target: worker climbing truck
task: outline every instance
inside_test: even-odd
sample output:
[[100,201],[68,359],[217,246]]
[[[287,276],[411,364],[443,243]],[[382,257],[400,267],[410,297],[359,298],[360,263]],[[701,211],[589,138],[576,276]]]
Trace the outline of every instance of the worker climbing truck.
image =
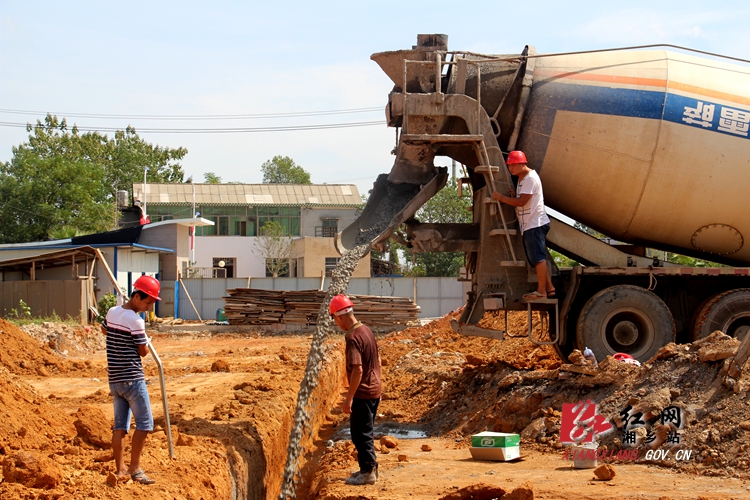
[[[690,342],[718,330],[742,339],[750,328],[750,268],[750,243],[750,213],[746,199],[750,178],[750,66],[720,57],[654,47],[543,55],[528,46],[519,54],[494,56],[448,50],[446,35],[421,35],[412,49],[378,53],[372,56],[395,84],[386,107],[387,124],[397,128],[396,160],[389,174],[379,175],[360,219],[336,236],[340,252],[366,239],[374,249],[397,234],[412,252],[465,252],[465,273],[459,278],[471,282],[462,313],[452,326],[463,334],[502,338],[504,331],[477,326],[486,313],[513,310],[546,311],[546,335],[535,334],[533,341],[553,343],[564,354],[575,348],[589,347],[599,359],[615,353],[626,353],[644,362],[669,342]],[[534,269],[527,265],[514,208],[491,200],[493,190],[504,194],[515,184],[505,165],[503,153],[523,149],[530,165],[541,176],[547,206],[618,243],[610,244],[553,217],[547,245],[582,265],[559,269],[548,255],[557,292],[556,298],[527,302],[521,296],[535,287]],[[473,199],[473,222],[465,224],[426,224],[415,219],[416,210],[447,183],[447,168],[434,166],[435,156],[449,157],[465,166],[458,190],[470,189]],[[687,267],[646,256],[646,247],[719,263],[725,267]]]

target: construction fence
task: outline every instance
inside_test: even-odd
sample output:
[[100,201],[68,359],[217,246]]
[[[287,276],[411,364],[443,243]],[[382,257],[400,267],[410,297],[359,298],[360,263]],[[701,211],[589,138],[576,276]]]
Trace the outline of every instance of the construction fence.
[[[309,278],[218,278],[211,279],[191,278],[175,283],[174,298],[175,317],[190,320],[199,319],[193,307],[200,313],[201,319],[206,320],[216,319],[218,310],[224,307],[225,303],[223,297],[227,295],[226,290],[245,287],[256,289],[293,291],[312,290],[327,290],[331,279]],[[401,297],[410,299],[421,308],[419,318],[432,318],[442,316],[463,305],[465,296],[464,283],[454,278],[423,277],[425,278],[352,278],[347,289],[347,294]]]
[[13,310],[23,316],[20,305],[21,300],[29,307],[29,312],[32,317],[51,317],[56,316],[62,319],[74,318],[78,320],[83,324],[89,324],[89,320],[92,315],[90,310],[96,303],[92,279],[81,279],[77,280],[36,280],[0,282],[0,317],[7,317],[12,315]]

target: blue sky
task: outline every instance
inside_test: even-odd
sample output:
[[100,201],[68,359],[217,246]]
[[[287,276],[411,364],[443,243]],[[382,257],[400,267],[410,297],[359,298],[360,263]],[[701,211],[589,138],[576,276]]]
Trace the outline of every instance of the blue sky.
[[[525,2],[430,2],[250,2],[132,1],[127,3],[70,1],[25,2],[2,0],[0,6],[0,123],[33,123],[51,111],[84,128],[123,128],[132,124],[146,141],[163,146],[188,148],[183,164],[186,174],[202,182],[204,172],[214,172],[225,181],[261,182],[260,164],[276,155],[290,156],[310,173],[314,183],[355,183],[366,193],[379,173],[391,170],[395,131],[385,127],[383,110],[393,84],[369,57],[374,52],[410,48],[419,33],[448,33],[449,49],[490,53],[518,53],[527,43],[543,53],[668,43],[750,60],[750,3],[743,1],[708,2],[702,1],[557,2],[529,0]],[[140,132],[149,128],[281,127],[381,121],[382,125],[284,132],[197,134]],[[256,115],[379,108],[372,111],[329,115],[246,119],[152,120],[142,116]],[[0,161],[10,160],[12,147],[28,139],[25,129],[0,125]],[[126,118],[76,117],[72,114],[122,115]],[[25,115],[7,110],[40,111]]]

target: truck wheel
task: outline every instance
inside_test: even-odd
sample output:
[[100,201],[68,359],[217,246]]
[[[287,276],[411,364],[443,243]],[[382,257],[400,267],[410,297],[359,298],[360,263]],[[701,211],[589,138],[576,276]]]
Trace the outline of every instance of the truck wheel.
[[693,341],[703,338],[718,330],[742,341],[750,329],[750,287],[722,292],[712,297],[704,303],[697,313],[693,329]]
[[642,362],[648,360],[663,346],[675,340],[676,329],[673,317],[665,303],[655,294],[643,288],[630,285],[618,285],[604,289],[590,298],[581,310],[577,326],[577,347],[582,350],[588,346],[595,354],[597,359],[601,361],[607,356],[619,352],[625,353]]

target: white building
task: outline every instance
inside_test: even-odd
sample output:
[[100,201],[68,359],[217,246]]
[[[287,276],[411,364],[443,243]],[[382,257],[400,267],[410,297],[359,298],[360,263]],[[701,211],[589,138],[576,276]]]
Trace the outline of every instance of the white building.
[[[294,245],[286,277],[317,277],[330,274],[340,257],[334,246],[334,237],[336,233],[353,222],[363,202],[355,185],[246,184],[185,184],[145,184],[137,184],[133,185],[134,198],[144,206],[152,222],[198,217],[212,221],[214,225],[196,228],[194,246],[191,250],[192,267],[205,276],[236,277],[266,277],[267,273],[265,258],[256,244],[260,228],[268,221],[278,222],[293,240]],[[366,256],[354,271],[353,277],[370,277],[370,259]],[[188,263],[184,263],[181,273],[184,278],[188,276]]]

